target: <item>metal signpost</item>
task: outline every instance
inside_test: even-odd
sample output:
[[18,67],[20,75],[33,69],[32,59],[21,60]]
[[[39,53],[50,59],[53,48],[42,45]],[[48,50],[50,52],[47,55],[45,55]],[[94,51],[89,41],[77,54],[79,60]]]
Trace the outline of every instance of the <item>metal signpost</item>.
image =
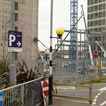
[[8,34],[8,52],[11,52],[11,59],[10,72],[10,84],[12,85],[16,84],[16,71],[15,58],[15,52],[22,52],[22,32],[9,31]]
[[96,49],[94,52],[94,56],[96,60],[96,67],[95,74],[95,78],[98,78],[98,72],[97,67],[97,63],[98,51]]

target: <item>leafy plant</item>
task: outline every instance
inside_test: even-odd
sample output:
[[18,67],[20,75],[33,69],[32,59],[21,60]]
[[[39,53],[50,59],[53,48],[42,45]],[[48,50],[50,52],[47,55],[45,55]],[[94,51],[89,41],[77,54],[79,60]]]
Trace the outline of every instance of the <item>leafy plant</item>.
[[1,75],[6,72],[9,72],[9,65],[10,65],[8,61],[4,60],[1,60],[0,63],[0,75]]
[[28,69],[28,68],[24,60],[23,59],[21,64],[18,60],[18,64],[16,65],[18,65],[17,72],[17,82],[20,83],[32,80],[37,78],[40,77],[39,72],[38,74],[39,71],[37,67],[35,67],[35,69],[30,68],[32,69]]

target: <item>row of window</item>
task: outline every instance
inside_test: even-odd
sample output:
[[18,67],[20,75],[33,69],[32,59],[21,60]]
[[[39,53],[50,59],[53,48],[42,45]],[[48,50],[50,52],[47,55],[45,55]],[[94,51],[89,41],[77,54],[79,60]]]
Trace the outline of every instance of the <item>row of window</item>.
[[88,27],[96,26],[100,25],[98,26],[103,25],[105,25],[105,19],[101,20],[92,21],[88,22]]
[[88,30],[93,31],[99,31],[102,32],[100,31],[105,30],[105,27],[100,27],[98,28],[93,28]]
[[88,0],[88,5],[96,4],[97,3],[104,2],[106,0]]
[[88,7],[88,13],[91,12],[92,12],[105,9],[105,4],[99,4],[101,5],[91,6],[93,7]]
[[90,14],[88,16],[88,20],[92,19],[105,17],[105,11],[101,12]]
[[[15,11],[19,10],[18,9],[18,2],[15,2]],[[15,21],[18,21],[18,13],[15,13]],[[15,27],[15,31],[18,31],[18,27],[16,25]]]

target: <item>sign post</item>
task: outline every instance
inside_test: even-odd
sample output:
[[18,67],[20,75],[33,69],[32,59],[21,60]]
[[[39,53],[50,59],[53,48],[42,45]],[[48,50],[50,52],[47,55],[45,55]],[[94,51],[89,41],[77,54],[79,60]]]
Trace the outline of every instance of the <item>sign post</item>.
[[10,84],[12,85],[16,84],[16,71],[15,58],[15,52],[22,52],[22,32],[9,31],[8,34],[8,52],[11,52],[11,59],[10,72]]
[[96,49],[94,52],[94,56],[96,60],[96,67],[95,74],[95,78],[98,78],[97,65],[97,61],[98,53]]
[[48,105],[49,100],[48,102],[49,92],[49,85],[48,80],[44,80],[46,81],[41,81],[42,91],[44,100],[44,104],[45,106]]
[[98,57],[98,53],[96,49],[94,52],[94,57],[97,58]]

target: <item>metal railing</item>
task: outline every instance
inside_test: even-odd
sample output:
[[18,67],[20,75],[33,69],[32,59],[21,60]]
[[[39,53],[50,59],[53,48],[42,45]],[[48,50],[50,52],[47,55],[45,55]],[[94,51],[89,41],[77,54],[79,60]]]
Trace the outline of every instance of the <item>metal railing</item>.
[[2,90],[0,90],[0,92],[3,92],[3,106],[39,106],[39,105],[43,100],[42,90],[41,86],[41,82],[43,79],[43,77],[33,80],[20,84],[13,86],[10,87]]

